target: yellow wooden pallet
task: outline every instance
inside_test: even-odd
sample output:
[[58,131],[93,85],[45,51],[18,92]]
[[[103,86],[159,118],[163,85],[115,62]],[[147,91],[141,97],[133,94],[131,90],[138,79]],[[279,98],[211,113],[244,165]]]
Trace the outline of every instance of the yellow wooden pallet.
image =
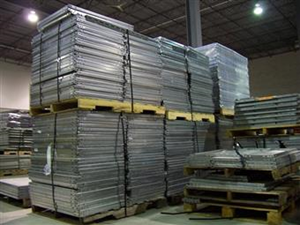
[[202,121],[214,123],[215,121],[215,117],[213,114],[199,113],[193,113],[193,114],[189,112],[173,111],[167,111],[166,114],[166,118],[169,120],[179,120],[196,121]]
[[28,169],[11,169],[9,170],[0,170],[0,177],[7,176],[22,175],[28,174]]
[[3,155],[31,155],[32,152],[30,151],[19,151],[21,150],[17,151],[10,150],[2,152],[5,154]]
[[235,109],[221,108],[219,112],[219,114],[220,114],[224,116],[233,117],[235,113],[234,110]]
[[99,99],[79,98],[77,99],[68,100],[51,104],[47,106],[31,107],[30,112],[32,116],[37,115],[51,113],[55,113],[64,111],[72,109],[93,110],[106,111],[120,112],[131,113],[149,113],[163,115],[165,114],[165,108],[162,106],[157,106],[148,104],[134,103],[132,108],[131,102],[123,102],[115,100]]
[[[159,115],[164,115],[166,111],[164,106],[157,106],[149,104],[134,103],[133,106],[133,112],[136,113],[151,113]],[[130,106],[127,112],[132,112],[131,107],[131,103]]]
[[244,137],[263,136],[283,135],[298,134],[300,134],[300,124],[293,124],[289,125],[273,125],[262,127],[245,127],[232,129],[227,132],[228,136],[233,137]]

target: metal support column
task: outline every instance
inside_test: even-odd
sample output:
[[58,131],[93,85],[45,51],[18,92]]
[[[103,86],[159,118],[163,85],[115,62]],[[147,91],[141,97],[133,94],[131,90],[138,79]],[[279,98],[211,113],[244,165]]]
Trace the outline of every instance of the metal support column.
[[188,45],[192,46],[193,47],[197,47],[202,46],[202,31],[201,22],[200,9],[200,5],[199,0],[186,0],[186,13],[187,27],[187,31]]
[[300,44],[300,0],[293,0],[295,1],[296,11],[296,20],[297,32],[299,46]]

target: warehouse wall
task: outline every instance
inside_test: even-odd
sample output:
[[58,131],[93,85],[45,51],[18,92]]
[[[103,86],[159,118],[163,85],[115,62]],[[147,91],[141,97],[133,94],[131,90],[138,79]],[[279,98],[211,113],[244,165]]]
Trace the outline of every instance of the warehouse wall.
[[19,109],[29,109],[29,88],[30,84],[31,68],[27,66],[19,66],[15,64],[0,61],[0,108]]
[[250,81],[250,90],[252,96],[263,96],[284,94],[300,92],[300,51],[296,51],[298,52],[293,52],[282,54],[276,56],[263,58],[258,59],[249,61]]

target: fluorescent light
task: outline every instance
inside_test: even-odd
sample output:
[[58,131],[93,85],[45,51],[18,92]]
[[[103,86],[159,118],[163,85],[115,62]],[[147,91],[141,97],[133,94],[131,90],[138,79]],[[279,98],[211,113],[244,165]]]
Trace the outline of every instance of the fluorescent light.
[[263,8],[259,5],[261,4],[256,3],[258,4],[255,4],[255,9],[254,7],[253,13],[256,15],[261,15],[263,12]]
[[36,23],[38,20],[39,19],[38,16],[35,11],[30,11],[30,12],[27,17],[28,20],[33,23]]

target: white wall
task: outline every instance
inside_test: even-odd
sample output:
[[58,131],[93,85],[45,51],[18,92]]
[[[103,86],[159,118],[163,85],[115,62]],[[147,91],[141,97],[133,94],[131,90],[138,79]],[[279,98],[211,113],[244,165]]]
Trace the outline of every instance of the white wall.
[[261,96],[276,95],[294,93],[300,93],[300,51],[295,52],[291,52],[270,57],[262,58],[254,60],[249,61],[250,81],[250,91],[252,96]]
[[13,109],[24,109],[29,110],[29,92],[31,72],[31,68],[27,66],[19,66],[15,64],[0,61],[0,109],[6,108]]

